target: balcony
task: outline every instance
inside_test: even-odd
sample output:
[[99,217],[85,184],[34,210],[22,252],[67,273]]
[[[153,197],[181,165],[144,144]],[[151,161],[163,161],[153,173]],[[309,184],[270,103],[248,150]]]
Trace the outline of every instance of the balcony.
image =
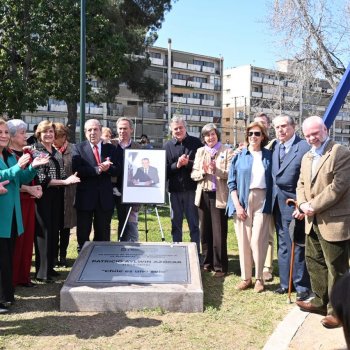
[[261,98],[262,96],[262,92],[257,92],[253,91],[252,93],[252,97]]
[[176,79],[172,79],[172,83],[173,85],[186,86],[186,80]]
[[202,101],[202,105],[209,106],[214,106],[214,100],[203,100],[205,99],[201,100]]
[[187,69],[187,63],[180,62],[174,61],[173,63],[173,67],[177,68],[186,69]]
[[287,86],[291,88],[296,88],[297,86],[297,84],[293,82],[289,82],[288,81]]
[[215,68],[212,67],[202,66],[202,71],[205,72],[214,74],[215,72]]
[[187,115],[187,121],[198,121],[199,123],[200,119],[200,116],[194,115]]
[[187,103],[189,104],[193,104],[200,105],[201,100],[196,98],[187,98]]
[[184,97],[177,96],[173,96],[172,101],[178,103],[186,103],[187,101],[188,100]]
[[[51,104],[50,107],[50,111],[55,112],[67,112],[67,105],[65,104]],[[87,108],[89,106],[86,106],[86,110]]]
[[284,86],[284,83],[286,83],[282,80],[274,80],[274,85],[280,86]]
[[203,89],[214,90],[214,84],[204,83],[202,83],[202,87]]
[[273,99],[273,95],[269,93],[263,93],[263,98],[268,99]]
[[187,67],[189,70],[200,71],[201,71],[201,66],[199,65],[192,64],[188,64]]
[[265,78],[263,80],[264,83],[269,84],[273,84],[274,82],[274,80],[273,79]]
[[201,84],[200,82],[192,81],[187,81],[187,86],[189,87],[200,88]]
[[158,58],[150,57],[151,64],[158,65],[159,65],[163,66],[164,64],[164,60],[160,58]]
[[294,97],[290,96],[286,96],[285,94],[284,99],[286,102],[293,102],[295,100]]
[[262,78],[260,77],[253,76],[252,79],[253,83],[254,82],[262,83]]
[[210,123],[208,122],[213,122],[213,117],[203,116],[201,116],[201,121],[203,122]]

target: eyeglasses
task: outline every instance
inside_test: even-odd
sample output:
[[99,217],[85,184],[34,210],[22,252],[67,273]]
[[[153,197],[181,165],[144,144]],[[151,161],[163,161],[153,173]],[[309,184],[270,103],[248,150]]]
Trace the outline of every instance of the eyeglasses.
[[249,131],[248,134],[249,137],[254,136],[252,135],[259,137],[261,136],[261,132],[259,131]]

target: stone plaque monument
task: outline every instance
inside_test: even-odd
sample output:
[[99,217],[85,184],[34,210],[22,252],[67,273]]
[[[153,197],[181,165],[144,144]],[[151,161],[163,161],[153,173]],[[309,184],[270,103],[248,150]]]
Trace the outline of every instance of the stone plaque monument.
[[190,312],[203,312],[203,292],[196,245],[192,243],[170,243],[87,242],[79,255],[60,293],[60,311],[117,311],[138,310],[146,308],[155,308],[159,307],[169,311]]

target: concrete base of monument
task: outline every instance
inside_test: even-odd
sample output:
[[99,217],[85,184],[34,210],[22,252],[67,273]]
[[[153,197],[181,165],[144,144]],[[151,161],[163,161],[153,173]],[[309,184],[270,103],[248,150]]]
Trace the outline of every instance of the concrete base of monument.
[[60,310],[72,312],[115,312],[159,308],[174,312],[203,312],[203,291],[196,245],[195,243],[159,243],[101,242],[87,242],[79,255],[60,292]]

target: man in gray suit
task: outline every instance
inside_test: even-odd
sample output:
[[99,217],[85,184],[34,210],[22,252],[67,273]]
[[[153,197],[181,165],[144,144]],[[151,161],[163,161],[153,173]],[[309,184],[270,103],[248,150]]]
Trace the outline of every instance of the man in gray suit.
[[[304,154],[309,151],[310,147],[307,142],[295,134],[295,122],[290,116],[282,115],[277,117],[273,120],[273,124],[276,134],[278,140],[273,151],[272,164],[273,188],[273,212],[278,241],[278,261],[280,280],[280,287],[274,291],[278,294],[287,293],[288,289],[292,241],[289,230],[290,225],[293,218],[293,209],[286,204],[287,199],[296,199],[296,189],[300,171],[301,161]],[[310,283],[305,261],[305,234],[303,228],[296,237],[294,236],[295,247],[293,277],[293,285],[297,292],[297,300],[305,300],[309,298],[310,294]],[[297,218],[304,218],[301,214]],[[296,219],[296,225],[300,223]]]
[[297,189],[297,198],[300,210],[305,213],[306,251],[306,261],[308,270],[310,274],[312,289],[316,296],[309,302],[297,301],[297,305],[304,311],[327,315],[320,321],[325,328],[334,328],[340,326],[340,322],[336,316],[330,301],[330,293],[335,283],[349,268],[349,259],[348,255],[350,238],[350,183],[349,179],[350,169],[350,152],[347,148],[336,143],[329,138],[327,129],[320,117],[315,116],[305,119],[303,125],[303,132],[308,143],[312,146],[311,150],[302,158],[301,171]]

